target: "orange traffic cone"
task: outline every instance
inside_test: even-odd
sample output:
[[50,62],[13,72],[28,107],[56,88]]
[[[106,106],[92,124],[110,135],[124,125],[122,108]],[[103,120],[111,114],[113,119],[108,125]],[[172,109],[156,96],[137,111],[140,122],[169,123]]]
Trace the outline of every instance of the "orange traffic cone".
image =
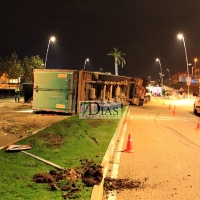
[[198,121],[196,130],[199,130],[200,128],[200,118],[199,121]]
[[170,110],[171,109],[171,105],[170,103],[168,109]]
[[174,106],[174,109],[172,113],[174,115],[176,115],[176,106]]
[[132,141],[130,135],[130,133],[128,137],[127,145],[126,149],[123,151],[129,153],[133,152],[132,147]]

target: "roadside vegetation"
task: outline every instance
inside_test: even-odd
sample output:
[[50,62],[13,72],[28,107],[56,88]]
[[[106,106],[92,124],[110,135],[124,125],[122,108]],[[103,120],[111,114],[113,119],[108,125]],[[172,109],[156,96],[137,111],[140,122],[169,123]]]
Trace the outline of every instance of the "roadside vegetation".
[[42,69],[44,68],[44,64],[42,59],[38,55],[34,56],[29,56],[31,57],[25,56],[21,59],[19,59],[16,52],[13,52],[10,57],[8,57],[4,58],[0,57],[0,84],[1,82],[1,77],[4,73],[4,76],[7,76],[8,79],[16,79],[20,76],[23,80],[23,82],[33,82],[33,70],[36,69]]
[[[101,169],[100,165],[107,148],[119,123],[119,119],[79,119],[78,115],[74,115],[69,118],[55,124],[15,144],[31,145],[31,149],[25,151],[63,167],[65,170],[61,171],[46,163],[32,157],[20,151],[9,152],[4,149],[0,150],[1,163],[0,178],[0,191],[1,199],[16,200],[25,200],[23,199],[36,200],[40,199],[47,200],[59,200],[66,199],[89,200],[91,195],[92,187],[91,181],[96,181],[88,179],[86,175],[94,173],[93,174],[99,182],[99,178]],[[67,187],[66,184],[68,184],[68,189],[66,190],[62,189]],[[49,175],[52,178],[46,179]]]

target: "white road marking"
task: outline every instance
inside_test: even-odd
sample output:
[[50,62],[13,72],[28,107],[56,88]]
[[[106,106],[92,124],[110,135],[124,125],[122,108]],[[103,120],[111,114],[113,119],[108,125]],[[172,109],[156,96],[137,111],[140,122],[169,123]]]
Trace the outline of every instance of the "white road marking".
[[126,134],[127,124],[126,122],[125,125],[124,125],[120,141],[117,148],[114,161],[113,167],[111,175],[111,178],[117,178],[118,174],[119,165],[120,161],[121,153],[123,147],[125,132]]
[[[111,178],[117,178],[118,174],[119,167],[121,154],[122,148],[123,148],[124,138],[126,131],[127,127],[127,123],[126,122],[123,128],[122,133],[119,144],[118,145],[115,156],[113,165],[111,174]],[[116,198],[116,191],[111,191],[113,192],[109,192],[107,200],[115,200]],[[128,115],[128,117],[130,113],[129,111]]]
[[134,119],[135,120],[139,119],[148,120],[164,120],[168,121],[171,120],[175,121],[173,120],[180,121],[198,121],[198,119],[196,118],[192,118],[176,117],[177,116],[169,117],[163,117],[147,116],[130,116],[130,119]]

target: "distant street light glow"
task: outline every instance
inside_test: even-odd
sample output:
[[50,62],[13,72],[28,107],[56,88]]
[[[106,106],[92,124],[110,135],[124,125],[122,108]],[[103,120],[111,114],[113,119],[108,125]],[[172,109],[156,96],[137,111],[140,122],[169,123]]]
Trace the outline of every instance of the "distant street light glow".
[[183,35],[182,34],[178,34],[177,38],[178,36],[178,39],[182,39],[183,37]]
[[55,37],[51,37],[50,39],[53,43],[56,39]]

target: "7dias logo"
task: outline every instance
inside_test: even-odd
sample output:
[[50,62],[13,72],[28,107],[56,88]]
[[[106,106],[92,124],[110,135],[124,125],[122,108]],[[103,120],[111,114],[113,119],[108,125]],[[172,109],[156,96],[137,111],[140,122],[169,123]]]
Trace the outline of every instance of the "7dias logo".
[[121,117],[121,110],[122,106],[121,102],[116,102],[118,103],[113,102],[107,103],[108,102],[98,101],[80,101],[79,103],[80,107],[79,118],[82,119],[89,119],[93,118],[98,119],[120,119]]

